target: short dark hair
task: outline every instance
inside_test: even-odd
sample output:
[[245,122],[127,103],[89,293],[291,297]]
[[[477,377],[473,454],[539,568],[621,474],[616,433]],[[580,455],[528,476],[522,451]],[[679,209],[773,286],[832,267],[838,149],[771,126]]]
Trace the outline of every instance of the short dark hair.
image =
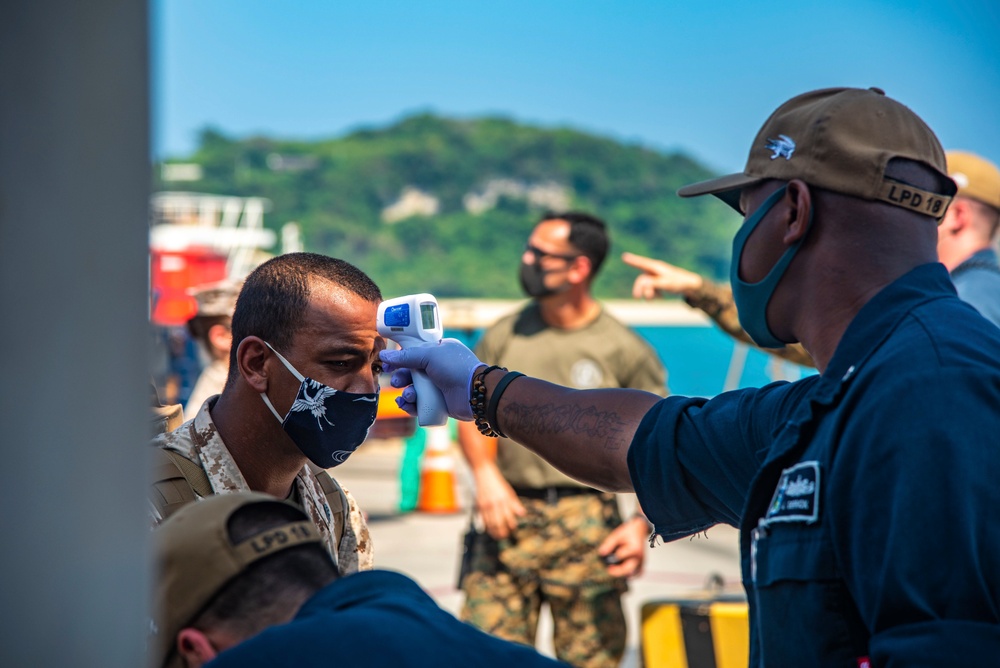
[[382,295],[377,285],[362,271],[346,261],[319,254],[301,252],[280,255],[262,264],[247,276],[237,300],[232,319],[233,344],[230,354],[230,366],[227,386],[234,381],[239,372],[236,357],[239,345],[247,336],[257,336],[279,349],[286,349],[291,343],[295,332],[301,324],[311,291],[311,282],[318,279],[331,282],[373,303],[382,302]]
[[544,222],[550,220],[565,220],[570,226],[569,242],[589,259],[592,267],[591,279],[597,274],[607,255],[610,245],[610,240],[605,222],[599,218],[587,213],[575,211],[561,213],[549,212],[545,214],[539,222]]
[[[223,587],[209,602],[190,625],[201,630],[224,629],[239,638],[250,637],[267,627],[285,620],[308,597],[338,577],[338,572],[330,555],[320,543],[308,543],[280,551],[253,563]],[[234,512],[227,522],[227,530],[231,543],[238,544],[271,529],[292,522],[304,521],[306,517],[301,511],[289,504],[276,501],[245,505]]]

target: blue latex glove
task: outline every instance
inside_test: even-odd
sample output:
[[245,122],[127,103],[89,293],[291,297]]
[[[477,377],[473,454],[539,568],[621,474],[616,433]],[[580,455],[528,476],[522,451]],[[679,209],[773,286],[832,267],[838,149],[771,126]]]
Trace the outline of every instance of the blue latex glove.
[[398,406],[412,416],[416,414],[416,392],[412,385],[410,369],[423,370],[430,379],[441,391],[444,396],[448,413],[452,418],[468,421],[474,419],[469,401],[473,374],[477,368],[484,366],[471,350],[456,339],[444,338],[437,345],[423,346],[397,350],[384,350],[379,353],[386,371],[392,371],[391,383],[393,387],[406,387],[397,401]]

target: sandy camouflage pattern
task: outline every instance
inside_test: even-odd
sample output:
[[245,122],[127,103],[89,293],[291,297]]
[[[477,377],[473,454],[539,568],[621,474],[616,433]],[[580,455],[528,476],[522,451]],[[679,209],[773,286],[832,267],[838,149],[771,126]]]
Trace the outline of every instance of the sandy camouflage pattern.
[[[702,288],[684,299],[689,305],[706,313],[725,332],[734,338],[749,345],[757,347],[740,324],[731,288],[703,279]],[[764,349],[765,351],[797,364],[815,368],[815,364],[808,352],[799,344],[789,344],[779,349]]]
[[[349,519],[344,529],[339,549],[336,545],[332,513],[321,486],[307,464],[297,476],[294,495],[296,503],[303,508],[320,530],[325,544],[343,575],[362,570],[370,570],[373,566],[373,549],[367,524],[353,496],[342,487],[349,504],[344,513]],[[171,450],[194,462],[200,462],[215,494],[250,491],[249,487],[217,431],[208,409],[215,401],[206,401],[194,418],[172,432],[156,436],[152,445]]]
[[494,544],[499,550],[481,549],[474,552],[471,571],[462,583],[466,598],[460,618],[497,637],[533,646],[540,607],[543,600],[549,603],[554,623],[554,645],[558,659],[576,666],[591,668],[618,666],[625,650],[626,628],[620,598],[628,587],[623,579],[610,577],[596,549],[612,529],[622,523],[617,502],[613,494],[587,494],[565,498],[552,505],[543,500],[520,498],[528,512],[510,538]]

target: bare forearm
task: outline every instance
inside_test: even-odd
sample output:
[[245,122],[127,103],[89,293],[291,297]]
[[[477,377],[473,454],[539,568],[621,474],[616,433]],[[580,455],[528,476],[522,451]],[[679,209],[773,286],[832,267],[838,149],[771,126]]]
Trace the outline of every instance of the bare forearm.
[[[497,411],[498,426],[507,436],[536,453],[558,469],[582,483],[601,489],[618,492],[633,491],[626,458],[634,434],[643,416],[661,398],[653,394],[629,389],[573,390],[525,376],[511,383],[501,397]],[[496,371],[489,374],[486,379],[488,394],[504,374]]]
[[485,466],[496,466],[496,439],[481,434],[472,422],[458,422],[458,442],[471,468],[474,472]]

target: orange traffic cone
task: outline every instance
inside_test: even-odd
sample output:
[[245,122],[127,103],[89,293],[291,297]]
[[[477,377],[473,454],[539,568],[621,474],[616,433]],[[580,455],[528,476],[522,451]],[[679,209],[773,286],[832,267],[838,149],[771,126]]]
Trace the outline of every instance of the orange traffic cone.
[[421,467],[420,490],[416,510],[429,513],[454,513],[459,512],[456,493],[455,463],[451,453],[451,439],[448,425],[427,427],[427,436],[423,462]]

